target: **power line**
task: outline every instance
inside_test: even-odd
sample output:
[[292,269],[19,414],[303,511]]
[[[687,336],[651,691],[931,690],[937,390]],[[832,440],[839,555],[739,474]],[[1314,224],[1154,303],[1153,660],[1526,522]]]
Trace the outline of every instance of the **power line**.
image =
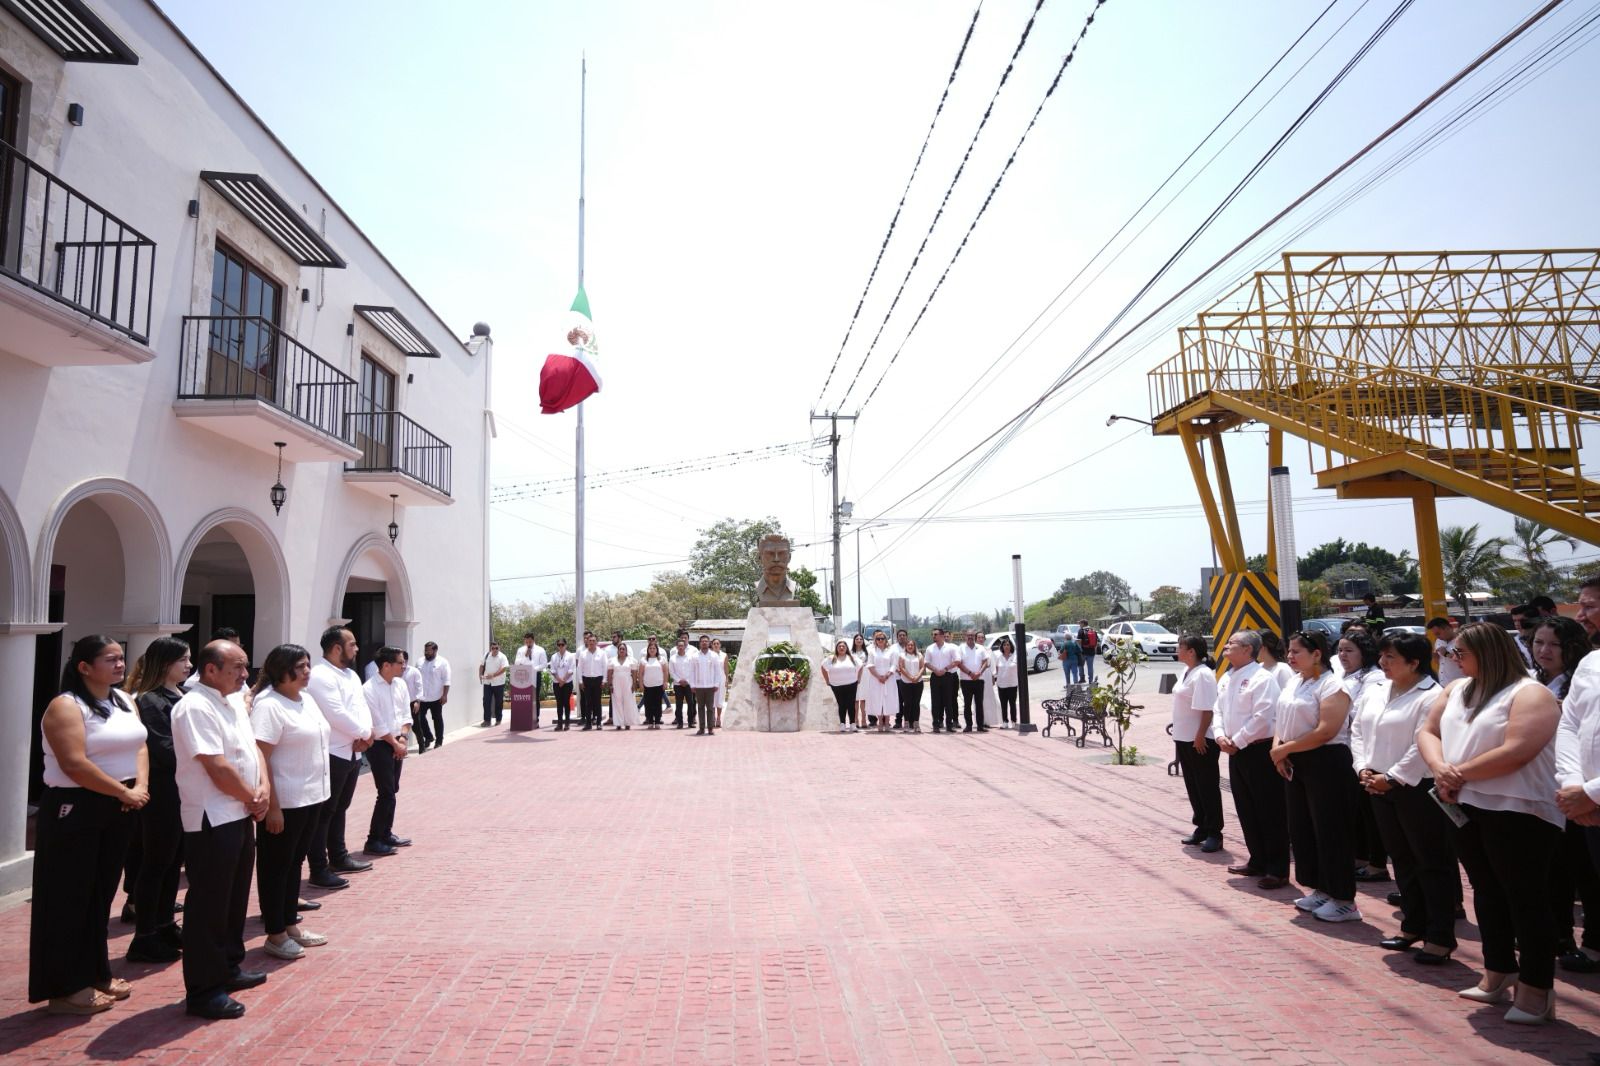
[[[596,489],[666,476],[673,476],[802,454],[818,443],[812,439],[726,453],[719,455],[679,460],[668,464],[640,466],[596,473],[588,476],[586,488]],[[555,478],[536,481],[508,482],[496,487],[492,502],[499,503],[570,491],[575,483],[574,478]]]
[[828,371],[813,408],[819,407],[850,338],[894,232],[925,153],[960,68],[977,23],[982,5],[980,0],[969,25],[925,136],[895,211],[839,348]]

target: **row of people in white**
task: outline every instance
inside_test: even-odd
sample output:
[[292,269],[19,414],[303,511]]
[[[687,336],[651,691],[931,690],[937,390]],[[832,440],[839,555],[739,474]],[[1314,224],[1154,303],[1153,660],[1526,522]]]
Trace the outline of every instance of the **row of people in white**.
[[969,633],[962,645],[947,643],[943,630],[935,630],[933,643],[921,650],[902,629],[892,647],[885,632],[875,632],[872,647],[866,647],[857,635],[858,648],[850,649],[842,640],[836,643],[833,655],[823,660],[820,668],[824,680],[834,690],[842,732],[852,732],[871,722],[880,732],[903,726],[910,732],[921,732],[920,715],[924,682],[932,682],[933,732],[956,730],[955,686],[959,683],[967,698],[967,732],[988,730],[989,726],[1015,720],[1018,661],[1008,639],[994,654],[976,642],[976,633]]

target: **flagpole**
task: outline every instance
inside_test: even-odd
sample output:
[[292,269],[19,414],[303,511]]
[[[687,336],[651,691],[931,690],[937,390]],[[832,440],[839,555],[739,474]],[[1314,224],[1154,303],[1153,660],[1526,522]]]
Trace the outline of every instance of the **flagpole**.
[[[575,636],[573,646],[575,651],[584,647],[583,634],[585,630],[585,569],[584,565],[585,481],[585,462],[583,405],[580,401],[576,408],[575,453],[575,564],[576,583]],[[578,289],[582,294],[584,285],[585,169],[586,143],[586,54],[581,59],[580,90],[580,191],[578,203]]]

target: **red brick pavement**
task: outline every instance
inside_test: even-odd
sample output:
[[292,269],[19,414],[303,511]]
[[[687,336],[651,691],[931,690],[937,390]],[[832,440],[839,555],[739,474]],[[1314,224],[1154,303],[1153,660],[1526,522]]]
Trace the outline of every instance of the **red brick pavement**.
[[[1054,1060],[1348,1062],[1578,1062],[1599,1045],[1596,978],[1559,978],[1559,1023],[1525,1030],[1455,997],[1479,960],[1469,927],[1459,964],[1426,971],[1372,943],[1397,927],[1379,886],[1362,900],[1368,923],[1327,926],[1295,914],[1290,892],[1262,893],[1224,872],[1229,853],[1203,857],[1176,844],[1186,827],[1181,785],[1159,766],[1113,768],[1065,742],[996,731],[985,736],[693,735],[664,733],[514,735],[472,731],[407,766],[398,824],[418,845],[358,876],[305,923],[333,940],[294,964],[262,957],[260,923],[251,919],[249,962],[273,974],[266,986],[239,994],[249,1011],[240,1022],[199,1023],[182,1015],[180,968],[123,964],[128,928],[114,922],[114,970],[134,980],[133,999],[94,1019],[51,1018],[25,1004],[27,905],[1,912],[0,1055],[8,1062],[111,1060],[232,1063],[1039,1062]],[[350,824],[363,825],[373,790],[363,781]]]

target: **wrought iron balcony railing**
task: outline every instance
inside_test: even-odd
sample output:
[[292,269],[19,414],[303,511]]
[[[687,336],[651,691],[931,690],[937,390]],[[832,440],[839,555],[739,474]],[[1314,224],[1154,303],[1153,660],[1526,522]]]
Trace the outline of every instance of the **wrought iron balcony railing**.
[[89,199],[4,141],[0,141],[0,273],[90,317],[94,321],[145,344],[149,338],[156,243]]
[[353,443],[348,417],[355,406],[357,383],[264,318],[254,316],[188,316],[184,317],[178,400],[259,400],[277,408],[302,423],[346,443]]
[[349,438],[363,451],[360,460],[346,463],[346,470],[353,472],[392,472],[405,475],[448,496],[451,492],[451,450],[449,445],[405,415],[395,411],[364,411],[348,414]]

